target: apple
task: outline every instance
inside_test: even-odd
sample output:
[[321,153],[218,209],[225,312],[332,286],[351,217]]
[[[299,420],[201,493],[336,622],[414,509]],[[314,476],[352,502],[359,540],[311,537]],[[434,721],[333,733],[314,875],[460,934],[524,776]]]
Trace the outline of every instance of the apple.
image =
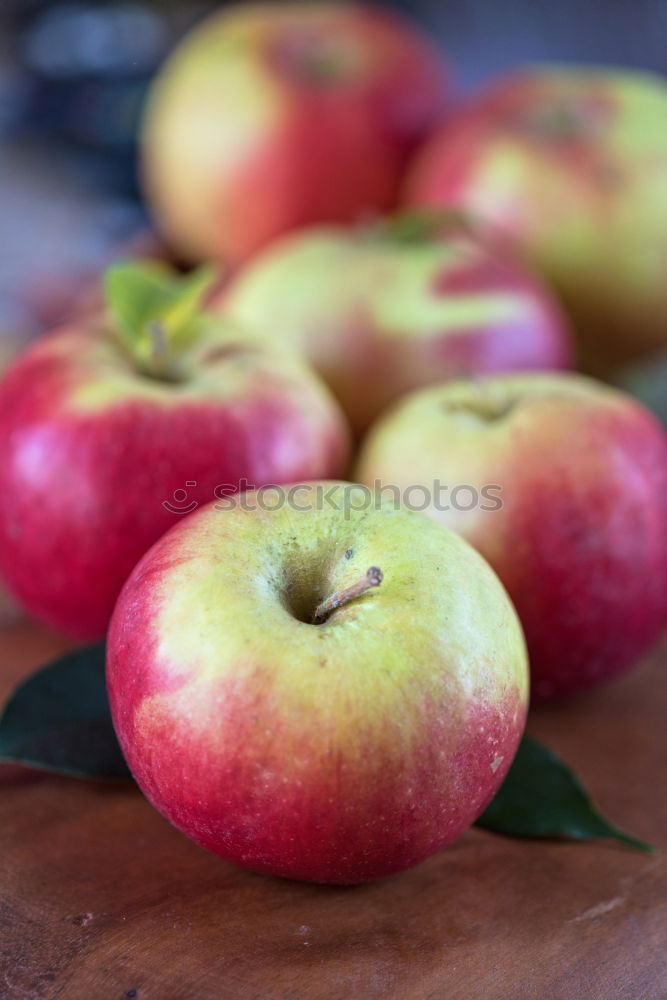
[[432,43],[410,23],[391,11],[361,4],[295,2],[282,4],[248,3],[234,5],[211,16],[184,39],[158,75],[150,94],[143,127],[143,177],[147,197],[165,237],[188,259],[242,260],[283,232],[318,221],[346,221],[370,212],[385,211],[397,203],[406,161],[440,115],[444,106],[445,78],[440,57]]
[[114,725],[127,761],[143,792],[162,814],[197,843],[228,860],[253,871],[324,883],[364,883],[414,866],[457,838],[489,803],[507,771],[524,728],[527,694],[527,661],[522,632],[510,602],[491,568],[462,539],[425,518],[388,503],[377,504],[358,485],[330,483],[297,484],[290,492],[272,490],[241,494],[201,509],[161,538],[132,572],[115,608],[108,639],[107,680]]
[[[9,327],[3,328],[0,334],[0,377],[17,354],[26,347],[29,338],[23,331]],[[0,578],[0,626],[7,624],[21,617],[21,612],[14,599]]]
[[0,571],[28,612],[52,627],[82,639],[103,636],[122,583],[140,557],[179,517],[244,482],[257,486],[319,476],[339,475],[346,464],[348,432],[341,413],[325,388],[299,359],[252,341],[226,321],[199,310],[202,283],[197,275],[176,281],[154,265],[117,265],[108,276],[111,318],[86,316],[39,340],[14,362],[0,385]]
[[389,484],[405,501],[425,510],[440,523],[459,532],[485,556],[506,587],[525,629],[532,674],[532,693],[538,698],[567,695],[589,688],[633,666],[655,642],[667,624],[667,436],[653,415],[630,396],[579,375],[548,374],[504,376],[431,387],[410,395],[373,428],[364,444],[355,473],[360,482],[378,487]]
[[558,369],[570,366],[572,359],[566,322],[550,294],[535,277],[479,236],[473,223],[457,215],[437,213],[399,217],[366,227],[313,227],[271,244],[223,287],[213,306],[301,352],[332,388],[357,433],[362,433],[385,406],[406,392],[441,379],[516,370]]
[[667,87],[663,79],[642,72],[548,67],[518,72],[496,83],[438,130],[416,159],[406,184],[405,203],[414,206],[464,206],[482,218],[539,270],[561,296],[577,331],[583,362],[591,372],[606,375],[625,362],[667,344]]

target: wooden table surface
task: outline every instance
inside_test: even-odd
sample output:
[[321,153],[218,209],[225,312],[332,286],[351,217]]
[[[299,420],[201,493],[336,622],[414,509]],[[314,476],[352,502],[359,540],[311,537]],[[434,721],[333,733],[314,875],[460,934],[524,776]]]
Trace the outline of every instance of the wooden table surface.
[[[664,1000],[667,996],[667,864],[664,851],[652,858],[612,844],[519,841],[473,829],[447,850],[412,871],[377,884],[354,888],[318,887],[245,873],[202,851],[166,823],[133,787],[64,779],[6,765],[0,766],[0,997],[87,1000],[367,1000]],[[551,707],[532,714],[529,730],[572,764],[610,817],[636,835],[664,848],[667,840],[667,689],[665,678],[667,648],[633,674],[566,707]],[[0,701],[21,677],[64,647],[63,641],[26,625],[0,631]]]

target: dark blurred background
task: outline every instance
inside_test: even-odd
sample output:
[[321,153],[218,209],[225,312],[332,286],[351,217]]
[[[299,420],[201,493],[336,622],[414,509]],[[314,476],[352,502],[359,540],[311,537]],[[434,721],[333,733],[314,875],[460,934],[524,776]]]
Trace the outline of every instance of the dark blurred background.
[[[0,333],[17,329],[35,332],[57,321],[81,286],[118,249],[139,238],[147,226],[136,177],[135,135],[147,83],[167,52],[190,25],[221,4],[194,0],[106,0],[0,0],[0,217],[2,236],[0,255]],[[473,89],[489,77],[521,64],[539,61],[599,63],[667,71],[667,0],[414,0],[389,4],[410,14],[439,40],[450,61],[460,91]]]

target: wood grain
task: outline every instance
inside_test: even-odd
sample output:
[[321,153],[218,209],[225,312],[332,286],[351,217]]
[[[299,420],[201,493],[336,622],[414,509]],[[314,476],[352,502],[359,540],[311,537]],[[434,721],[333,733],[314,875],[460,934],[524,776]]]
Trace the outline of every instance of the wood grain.
[[[407,874],[357,889],[316,887],[245,873],[203,852],[170,827],[132,787],[62,779],[7,765],[0,767],[0,997],[95,1000],[443,1000],[664,1000],[667,995],[667,866],[663,852],[651,858],[614,845],[519,841],[472,829],[456,845]],[[608,815],[637,836],[664,847],[667,840],[666,745],[667,692],[664,679],[667,649],[630,676],[571,705],[542,709],[531,717],[530,731],[572,763]],[[0,632],[0,700],[20,677],[65,646],[61,640],[23,624]]]

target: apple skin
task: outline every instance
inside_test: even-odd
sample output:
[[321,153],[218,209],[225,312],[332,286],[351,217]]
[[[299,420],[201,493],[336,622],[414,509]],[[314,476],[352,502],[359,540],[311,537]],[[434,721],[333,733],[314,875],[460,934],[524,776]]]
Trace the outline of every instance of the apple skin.
[[571,367],[572,354],[566,321],[554,299],[538,279],[478,237],[473,226],[456,217],[442,218],[421,219],[426,231],[415,238],[400,238],[401,219],[368,228],[316,227],[283,238],[261,253],[224,286],[213,307],[228,313],[249,327],[276,337],[278,330],[287,345],[303,354],[335,394],[359,436],[389,403],[409,391],[443,379],[520,370],[551,370]]
[[496,83],[438,130],[418,155],[407,181],[405,203],[412,206],[465,206],[499,232],[535,266],[562,297],[578,336],[583,365],[594,374],[606,375],[624,363],[667,344],[667,285],[665,266],[667,253],[667,88],[664,79],[640,72],[546,67],[517,73]]
[[445,88],[445,74],[436,48],[408,21],[389,11],[362,4],[307,3],[245,3],[212,15],[186,37],[158,75],[149,98],[143,129],[143,176],[147,197],[165,237],[188,259],[242,260],[283,232],[319,221],[346,221],[371,212],[385,211],[397,203],[407,159],[443,112]]
[[216,485],[238,486],[242,479],[255,486],[317,476],[340,475],[347,460],[348,434],[343,416],[323,385],[298,360],[253,343],[215,316],[183,359],[185,380],[176,385],[140,375],[114,335],[101,321],[88,319],[43,337],[14,363],[0,385],[0,493],[5,499],[0,510],[0,571],[14,594],[35,618],[81,640],[103,636],[122,584],[141,555],[182,515],[214,498]]
[[[657,640],[667,623],[667,437],[655,417],[633,398],[582,376],[550,374],[503,377],[431,387],[408,397],[373,428],[360,454],[355,475],[361,483],[388,482],[401,489],[421,483],[430,487],[436,479],[450,487],[441,504],[452,509],[426,511],[442,524],[458,531],[482,553],[499,575],[515,605],[525,631],[531,665],[534,698],[566,696],[594,686],[632,667]],[[480,496],[479,506],[465,512],[472,499],[469,492],[456,504],[451,503],[455,485],[473,486]],[[495,486],[491,500],[482,499],[482,487]]]
[[[380,878],[414,866],[457,838],[484,809],[503,780],[518,745],[525,721],[528,673],[524,640],[513,608],[491,568],[463,540],[420,515],[385,505],[373,510],[345,507],[346,484],[314,483],[299,486],[298,505],[269,512],[260,510],[252,493],[228,502],[226,511],[209,504],[165,535],[140,562],[124,587],[113,615],[108,642],[107,681],[114,723],[124,754],[140,787],[157,809],[190,838],[229,861],[254,871],[318,882],[351,884]],[[337,609],[323,625],[310,625],[310,613],[324,597],[356,582],[372,564],[385,571],[381,587]],[[338,510],[317,502],[317,487],[332,491]]]
[[[0,333],[0,377],[17,354],[25,348],[30,338],[21,331],[13,329],[3,329]],[[22,617],[22,612],[14,598],[7,589],[2,579],[0,577],[0,626],[13,622]]]

